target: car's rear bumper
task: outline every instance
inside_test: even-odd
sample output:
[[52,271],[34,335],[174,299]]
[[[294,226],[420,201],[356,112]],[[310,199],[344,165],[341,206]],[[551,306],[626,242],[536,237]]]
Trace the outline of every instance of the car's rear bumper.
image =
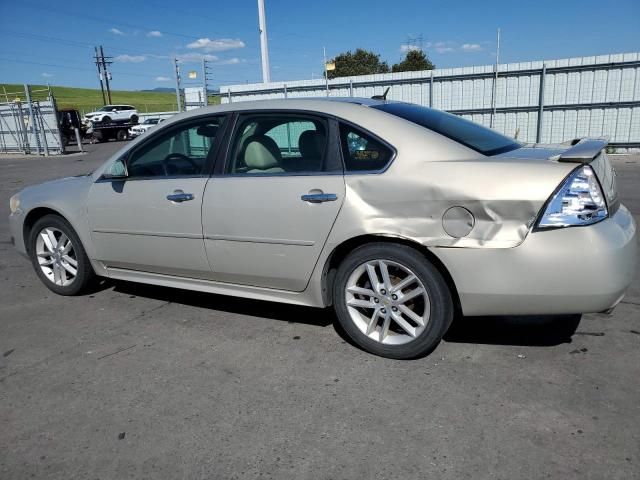
[[636,272],[638,241],[635,221],[627,209],[622,205],[613,216],[597,224],[583,227],[575,227],[531,233],[519,247],[504,249],[440,248],[432,249],[449,271],[457,288],[463,313],[469,315],[561,314],[601,312],[612,308],[622,299]]

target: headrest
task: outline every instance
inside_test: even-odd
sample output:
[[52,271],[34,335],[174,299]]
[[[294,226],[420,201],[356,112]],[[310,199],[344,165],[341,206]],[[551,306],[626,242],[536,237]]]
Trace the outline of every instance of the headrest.
[[255,135],[246,140],[245,146],[244,159],[245,165],[250,169],[258,169],[263,170],[280,166],[281,154],[280,150],[276,143],[272,138],[262,135]]
[[314,130],[306,130],[300,135],[298,143],[301,156],[306,159],[317,159],[322,157],[325,145],[325,136],[322,134]]
[[198,127],[196,133],[200,136],[211,138],[215,138],[216,135],[219,128],[219,126],[215,125],[208,124],[206,125],[202,125]]

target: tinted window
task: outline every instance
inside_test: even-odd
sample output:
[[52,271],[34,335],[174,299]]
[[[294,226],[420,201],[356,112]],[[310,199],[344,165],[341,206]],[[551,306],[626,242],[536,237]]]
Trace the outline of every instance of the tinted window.
[[128,161],[128,171],[130,177],[145,177],[195,175],[203,173],[207,158],[212,151],[223,121],[223,117],[216,117],[189,123],[160,134],[133,152]]
[[291,116],[281,115],[258,115],[241,118],[234,138],[230,156],[226,168],[226,173],[237,174],[289,174],[323,172],[338,170],[341,168],[339,160],[327,155],[328,128],[325,119],[300,115]]
[[495,155],[519,148],[521,145],[510,138],[480,125],[457,116],[442,111],[406,103],[387,103],[372,107],[400,117],[443,135],[487,156]]
[[354,127],[342,123],[340,127],[340,132],[343,155],[346,172],[365,171],[376,171],[381,170],[386,167],[392,156],[393,152],[379,141],[368,134]]

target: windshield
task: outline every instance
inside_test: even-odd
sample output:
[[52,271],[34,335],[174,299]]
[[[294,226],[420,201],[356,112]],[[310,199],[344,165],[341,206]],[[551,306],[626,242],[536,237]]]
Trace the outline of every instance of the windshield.
[[520,148],[520,144],[514,140],[495,131],[455,115],[438,110],[407,103],[387,103],[371,107],[397,116],[424,127],[449,138],[487,156],[495,155]]
[[115,107],[113,106],[107,105],[97,110],[98,111],[112,111]]
[[153,119],[147,119],[142,123],[147,124],[156,124],[158,123],[158,119]]

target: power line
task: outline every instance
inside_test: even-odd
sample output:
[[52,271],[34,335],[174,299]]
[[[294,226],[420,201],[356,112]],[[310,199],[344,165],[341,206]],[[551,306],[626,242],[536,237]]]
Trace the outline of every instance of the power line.
[[[152,27],[136,24],[132,24],[123,22],[119,19],[112,19],[101,16],[96,16],[74,12],[67,11],[62,9],[54,8],[49,5],[35,3],[24,0],[20,3],[23,5],[30,5],[39,9],[46,10],[55,13],[73,17],[80,18],[104,24],[113,25],[118,25],[123,27],[137,29],[145,31],[157,30],[157,27]],[[172,31],[162,30],[162,34],[190,39],[196,39],[201,38],[194,36]]]
[[[8,58],[4,57],[0,57],[0,61],[4,61],[12,63],[28,64],[48,67],[55,68],[61,68],[78,71],[89,72],[94,72],[93,69],[61,64],[57,64],[38,62],[16,59]],[[140,77],[147,78],[153,78],[157,75],[139,74],[128,72],[118,72],[119,75],[123,75]]]
[[[20,36],[37,40],[49,43],[55,43],[80,48],[93,48],[93,45],[86,43],[68,40],[59,37],[37,34],[26,32],[21,32],[4,29],[0,33],[2,35]],[[133,50],[123,50],[118,47],[108,45],[104,45],[104,47],[109,49],[110,51],[125,54],[152,56],[167,58],[170,57],[167,55],[157,54],[150,52],[145,52]]]

